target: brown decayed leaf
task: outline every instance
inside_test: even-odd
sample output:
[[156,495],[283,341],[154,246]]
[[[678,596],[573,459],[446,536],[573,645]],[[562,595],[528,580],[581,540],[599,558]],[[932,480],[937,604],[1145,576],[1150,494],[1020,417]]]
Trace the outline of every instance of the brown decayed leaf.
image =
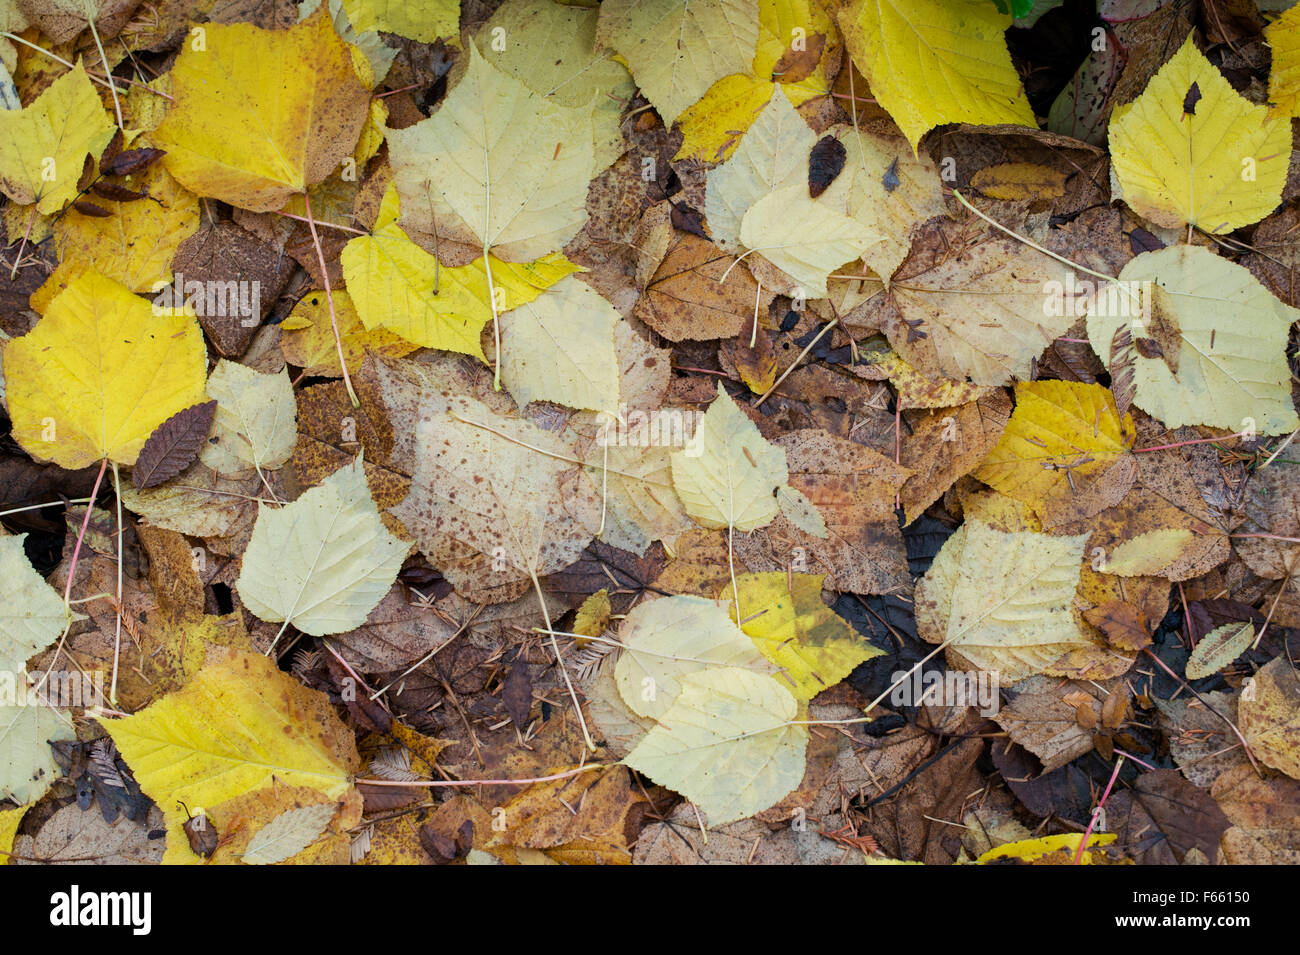
[[940,408],[918,420],[910,420],[911,432],[901,443],[901,464],[914,472],[902,486],[901,495],[907,522],[911,523],[946,492],[961,476],[970,472],[998,442],[1011,412],[1011,402],[1004,392],[996,391],[983,398],[952,408]]
[[667,253],[637,302],[633,314],[670,341],[732,338],[753,321],[756,305],[762,312],[771,300],[771,291],[760,293],[758,285],[743,263],[735,266],[736,257],[721,252],[713,244],[688,233],[676,233]]
[[783,434],[775,443],[786,451],[790,486],[804,494],[819,509],[830,536],[824,540],[797,528],[782,514],[764,528],[735,540],[735,552],[753,572],[785,570],[802,557],[803,566],[793,569],[828,574],[826,587],[865,594],[891,593],[910,586],[911,581],[892,500],[911,472],[867,447],[820,430],[806,429]]

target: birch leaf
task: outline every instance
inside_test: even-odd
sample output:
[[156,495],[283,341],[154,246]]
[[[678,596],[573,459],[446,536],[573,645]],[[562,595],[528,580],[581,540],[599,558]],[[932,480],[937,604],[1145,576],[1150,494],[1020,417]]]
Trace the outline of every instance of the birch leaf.
[[[76,733],[72,721],[67,715],[40,704],[17,706],[0,706],[0,795],[21,805],[39,800],[62,774],[54,760],[50,742],[76,739]],[[29,675],[20,668],[14,675],[14,679],[26,685]]]
[[243,863],[253,865],[267,865],[281,862],[296,855],[318,838],[325,830],[337,807],[332,803],[321,803],[281,813],[252,836],[242,857]]
[[207,394],[218,402],[212,437],[202,445],[200,460],[218,474],[229,477],[238,477],[280,467],[290,458],[297,440],[295,421],[297,408],[287,369],[283,367],[278,374],[263,374],[237,363],[222,358],[208,381]]
[[805,726],[791,724],[799,710],[793,696],[774,677],[733,667],[717,667],[684,676],[680,693],[659,721],[624,759],[624,763],[696,803],[713,827],[744,818],[771,807],[795,788],[805,773],[808,736]]
[[719,383],[718,395],[700,422],[690,445],[672,456],[673,484],[688,514],[706,527],[750,531],[769,523],[778,513],[776,490],[788,481],[785,451],[764,441],[755,425],[740,410]]
[[686,675],[717,666],[741,667],[765,673],[772,671],[751,640],[737,627],[725,608],[713,601],[691,596],[672,596],[641,603],[628,614],[619,632],[623,649],[613,673],[625,704],[638,716],[661,719],[682,690],[682,680]]
[[359,457],[289,504],[277,510],[261,503],[236,586],[242,601],[253,614],[269,622],[288,621],[300,630],[317,636],[348,631],[359,627],[392,586],[407,551],[407,545],[386,530],[372,499]]
[[596,41],[615,50],[624,58],[639,87],[661,115],[665,124],[670,126],[686,108],[704,96],[713,82],[729,74],[749,72],[758,41],[758,7],[755,0],[612,0],[601,4]]

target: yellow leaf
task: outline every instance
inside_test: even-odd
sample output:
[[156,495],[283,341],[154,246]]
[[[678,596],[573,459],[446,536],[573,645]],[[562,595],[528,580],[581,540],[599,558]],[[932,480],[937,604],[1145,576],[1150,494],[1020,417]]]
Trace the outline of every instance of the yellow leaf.
[[628,614],[619,632],[623,649],[615,667],[614,676],[623,701],[638,716],[661,719],[681,691],[683,678],[689,674],[717,666],[739,667],[765,673],[771,671],[752,641],[735,624],[724,607],[713,601],[698,597],[679,595],[642,602]]
[[1281,655],[1259,670],[1253,678],[1252,693],[1242,695],[1239,705],[1240,729],[1256,755],[1263,762],[1295,779],[1300,779],[1300,701],[1300,679],[1287,656]]
[[746,73],[737,73],[719,79],[699,101],[686,109],[677,120],[683,134],[683,142],[674,159],[697,158],[705,162],[723,162],[732,155],[739,144],[744,133],[761,113],[777,86],[772,81],[755,77]]
[[67,622],[61,597],[35,570],[26,556],[23,544],[26,534],[0,537],[0,672],[14,673],[22,670],[28,659],[54,642],[62,633]]
[[1104,573],[1126,577],[1157,576],[1182,555],[1198,536],[1186,528],[1162,528],[1140,534],[1119,544],[1106,558],[1100,569]]
[[616,50],[624,58],[640,89],[655,107],[666,125],[671,125],[685,109],[705,95],[715,81],[730,74],[747,72],[752,66],[758,38],[758,8],[755,0],[608,0],[602,4],[597,29],[597,41]]
[[[518,79],[548,100],[567,107],[592,107],[598,169],[604,169],[627,150],[620,128],[622,114],[635,94],[636,83],[612,50],[597,46],[596,36],[599,8],[593,5],[566,5],[550,0],[515,0],[500,5],[490,19],[479,28],[476,41],[480,53],[498,69]],[[505,31],[506,42],[501,50],[500,31]]]
[[596,173],[592,107],[570,108],[546,99],[519,80],[494,68],[470,43],[468,69],[434,115],[406,129],[388,131],[390,160],[406,223],[421,231],[492,251],[505,261],[529,261],[559,249],[580,230],[587,218],[586,201],[589,182]]
[[18,827],[30,806],[24,805],[16,808],[0,810],[0,864],[9,864],[9,858],[8,853],[12,852],[14,838]]
[[1195,646],[1186,663],[1185,673],[1188,680],[1195,680],[1212,675],[1231,663],[1249,647],[1254,638],[1255,632],[1253,624],[1248,621],[1244,623],[1233,622],[1221,626],[1202,637]]
[[1189,223],[1213,234],[1224,234],[1264,218],[1280,203],[1291,151],[1291,125],[1285,117],[1269,117],[1268,109],[1245,100],[1197,49],[1190,34],[1180,50],[1152,77],[1143,93],[1131,103],[1114,109],[1109,128],[1114,197],[1125,200],[1136,212],[1159,226],[1180,227]]
[[884,3],[877,0],[856,0],[840,12],[838,20],[853,61],[870,84],[871,94],[894,119],[915,151],[922,136],[934,126],[951,123],[991,125],[1008,123],[1036,127],[1035,119],[1007,50],[1004,34],[1012,19],[986,0],[910,0],[906,3]]
[[780,89],[773,93],[759,117],[747,131],[731,158],[708,175],[706,183],[706,215],[711,236],[724,246],[739,242],[742,221],[746,212],[766,195],[784,187],[800,186],[807,191],[808,155],[818,138],[794,109],[784,91]]
[[[799,702],[805,702],[846,677],[857,665],[884,653],[869,643],[823,602],[821,594],[825,575],[773,573],[737,574],[742,622],[741,627],[767,659],[784,671],[776,677]],[[729,585],[723,598],[734,599]]]
[[275,510],[260,503],[257,520],[244,555],[236,588],[247,609],[266,622],[286,621],[303,631],[317,636],[348,631],[360,626],[389,591],[409,547],[386,530],[367,485],[360,456],[291,503]]
[[734,667],[713,667],[683,676],[681,692],[655,725],[627,756],[624,763],[697,804],[712,827],[745,818],[772,806],[798,786],[806,768],[807,729],[793,723],[799,710],[795,699],[774,677]]
[[[1001,845],[991,849],[979,856],[975,861],[979,864],[986,864],[997,859],[1017,859],[1028,862],[1062,850],[1068,850],[1071,862],[1083,839],[1083,833],[1070,833],[1022,840]],[[1096,833],[1089,836],[1087,844],[1088,848],[1108,845],[1114,842],[1117,837],[1115,833]],[[1091,864],[1091,852],[1085,851],[1080,859],[1080,864]]]
[[[326,297],[323,291],[311,291],[299,300],[289,318],[281,323],[281,347],[287,363],[300,367],[307,376],[338,378],[342,375]],[[383,328],[368,330],[362,324],[349,294],[341,290],[332,290],[338,329],[349,373],[356,375],[368,350],[392,357],[403,357],[419,347]]]
[[266,30],[247,24],[205,24],[202,50],[197,38],[188,40],[171,71],[175,102],[154,134],[169,171],[190,190],[254,212],[278,210],[290,196],[326,179],[345,157],[350,156],[369,114],[369,93],[357,75],[350,49],[339,37],[323,7],[306,20],[286,30]]
[[46,314],[28,334],[8,342],[2,355],[14,436],[29,453],[69,469],[81,468],[104,458],[128,466],[134,463],[144,442],[159,424],[182,409],[205,400],[206,355],[201,329],[193,316],[156,316],[150,303],[96,272],[88,270],[52,302]]
[[280,467],[289,459],[297,440],[296,417],[297,407],[286,367],[276,374],[266,374],[222,358],[207,383],[207,395],[218,402],[211,438],[201,447],[200,460],[212,470],[225,477],[240,477]]
[[[1067,473],[1077,482],[1090,481],[1106,471],[1129,451],[1137,434],[1129,415],[1121,424],[1111,390],[1097,384],[1060,381],[1034,381],[1015,384],[1016,407],[1000,439],[972,476],[1006,495],[1028,504],[1041,514],[1074,496],[1076,485],[1070,483]],[[1069,473],[1061,467],[1071,465]]]
[[[492,319],[492,297],[483,257],[459,268],[442,267],[436,258],[414,243],[396,222],[398,211],[397,191],[389,186],[373,234],[349,240],[340,257],[350,296],[363,325],[369,330],[386,329],[416,345],[464,353],[483,359],[480,336],[483,326]],[[542,291],[581,268],[558,253],[530,263],[512,264],[488,255],[498,312],[508,311],[536,298]]]
[[533,301],[500,316],[502,382],[521,408],[532,401],[545,400],[575,408],[612,414],[617,411],[619,396],[619,366],[615,348],[615,330],[622,320],[618,311],[589,285],[575,278],[565,278]]
[[740,240],[742,245],[757,252],[791,278],[807,298],[826,298],[828,275],[837,268],[860,257],[868,249],[884,239],[861,222],[809,197],[806,184],[785,186],[763,197],[747,210],[741,222]]
[[443,37],[455,45],[459,35],[458,30],[460,14],[460,0],[343,0],[343,7],[356,32],[383,31],[427,43]]
[[882,123],[835,127],[831,132],[846,147],[845,166],[818,201],[863,222],[867,227],[883,237],[883,241],[865,249],[862,260],[882,278],[888,279],[906,257],[912,244],[912,234],[918,224],[947,213],[940,174],[928,154],[912,155],[905,139],[891,130],[885,131]]
[[1300,116],[1300,7],[1292,7],[1265,30],[1265,40],[1271,48],[1272,66],[1269,82],[1269,98],[1276,112],[1291,116]]
[[1064,194],[1066,174],[1065,170],[1028,162],[1009,162],[992,165],[979,170],[971,179],[971,186],[991,198],[1010,201],[1043,200],[1058,198]]
[[0,191],[17,203],[26,205],[35,202],[37,211],[46,214],[56,211],[76,196],[86,155],[98,156],[112,137],[115,128],[83,67],[79,65],[56,80],[30,105],[21,111],[0,109]]
[[785,451],[768,443],[719,383],[718,395],[698,425],[693,439],[686,449],[672,454],[673,483],[687,513],[707,528],[729,528],[746,532],[768,524],[778,514],[777,489],[789,481]]
[[[601,589],[585,599],[576,612],[573,626],[574,632],[588,638],[601,636],[609,624],[612,609],[607,589]],[[575,639],[579,646],[587,646],[591,640]]]
[[184,688],[165,696],[130,717],[105,722],[105,727],[142,788],[164,810],[169,822],[186,820],[176,803],[183,800],[192,814],[266,787],[307,787],[335,799],[348,792],[359,763],[352,732],[340,720],[326,697],[279,670],[268,657],[225,648],[211,648],[207,663]]
[[1012,683],[1038,673],[1052,673],[1056,663],[1075,650],[1092,645],[1079,629],[1070,610],[1080,575],[1086,535],[1052,536],[1028,532],[1006,533],[970,520],[945,542],[929,571],[916,587],[915,602],[918,632],[927,642],[947,644],[950,668],[998,671],[1003,682]]
[[154,290],[173,279],[171,263],[178,246],[196,231],[200,222],[196,196],[179,185],[159,162],[123,183],[128,188],[149,193],[146,199],[130,202],[103,203],[111,215],[104,218],[85,216],[72,209],[54,224],[53,231],[61,262],[43,286],[32,295],[31,307],[43,313],[51,300],[87,269],[95,270],[138,293]]
[[677,121],[685,138],[674,160],[694,157],[706,162],[721,162],[732,156],[742,136],[762,110],[779,83],[795,107],[829,92],[825,56],[838,38],[838,31],[820,3],[813,0],[758,0],[759,33],[751,71],[731,74],[715,81],[702,98],[682,112]]

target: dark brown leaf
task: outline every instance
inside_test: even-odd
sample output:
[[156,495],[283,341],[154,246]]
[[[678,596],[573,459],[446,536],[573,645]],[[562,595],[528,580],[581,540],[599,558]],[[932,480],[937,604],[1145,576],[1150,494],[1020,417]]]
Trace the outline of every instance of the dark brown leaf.
[[214,400],[187,407],[173,415],[156,428],[144,444],[132,472],[132,483],[141,490],[159,485],[177,476],[195,460],[204,441],[207,437],[215,415],[217,404]]
[[809,159],[809,193],[812,198],[816,198],[826,191],[842,170],[846,161],[847,152],[845,147],[835,136],[825,136],[815,144],[811,151]]
[[95,195],[105,199],[120,202],[132,202],[145,198],[145,193],[136,191],[112,183],[100,181],[94,184],[91,189]]
[[78,200],[72,203],[73,209],[85,216],[97,218],[104,218],[111,217],[112,213],[108,210],[94,203],[84,200]]
[[101,170],[105,175],[116,176],[123,176],[132,174],[147,168],[165,155],[166,151],[154,148],[129,149],[119,153],[106,163],[101,162]]

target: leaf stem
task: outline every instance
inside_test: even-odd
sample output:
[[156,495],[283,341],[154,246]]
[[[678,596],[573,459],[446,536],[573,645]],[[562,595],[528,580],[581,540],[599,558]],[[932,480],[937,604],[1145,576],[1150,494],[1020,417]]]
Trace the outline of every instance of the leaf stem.
[[304,190],[303,194],[307,221],[317,256],[326,295],[332,329],[345,387],[353,408],[360,408],[360,403],[352,384],[342,345],[328,271],[312,213],[309,190]]

